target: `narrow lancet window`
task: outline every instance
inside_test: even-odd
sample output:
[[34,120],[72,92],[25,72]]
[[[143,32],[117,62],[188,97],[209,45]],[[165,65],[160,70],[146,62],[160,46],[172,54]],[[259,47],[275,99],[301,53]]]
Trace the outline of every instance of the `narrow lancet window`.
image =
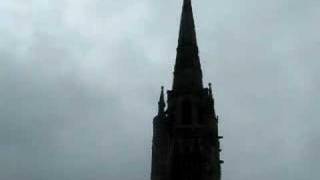
[[192,105],[190,101],[191,100],[186,99],[182,101],[182,112],[181,110],[182,116],[181,116],[182,118],[182,124],[187,125],[192,124]]

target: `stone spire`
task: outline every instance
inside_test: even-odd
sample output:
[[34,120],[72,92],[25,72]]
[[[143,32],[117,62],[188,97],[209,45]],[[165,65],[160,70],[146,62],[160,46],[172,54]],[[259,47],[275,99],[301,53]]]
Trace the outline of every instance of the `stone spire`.
[[191,2],[191,0],[184,0],[183,8],[182,12],[180,25],[179,40],[179,47],[188,45],[191,46],[197,46],[196,34],[195,29],[193,14]]
[[203,88],[202,74],[198,52],[195,27],[191,3],[191,0],[183,0],[183,5],[181,17],[180,28],[176,60],[174,70],[173,89],[167,91],[167,100],[165,104],[163,88],[162,88],[158,105],[159,110],[153,121],[152,161],[151,176],[151,180],[221,180],[221,163],[224,163],[220,158],[220,139],[223,137],[218,134],[218,116],[215,115],[214,106],[213,91],[210,83],[208,88]]
[[202,74],[198,52],[195,27],[194,22],[191,0],[184,0],[181,18],[180,27],[179,37],[177,50],[176,65],[175,63],[174,75],[173,90],[195,91],[199,90],[203,88],[202,78]]
[[164,92],[164,88],[162,85],[161,89],[160,98],[159,97],[158,108],[158,115],[163,115],[163,114],[165,110],[165,103]]

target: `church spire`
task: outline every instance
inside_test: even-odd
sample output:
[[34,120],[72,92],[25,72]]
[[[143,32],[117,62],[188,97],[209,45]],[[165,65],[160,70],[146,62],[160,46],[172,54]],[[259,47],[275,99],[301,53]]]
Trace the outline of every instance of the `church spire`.
[[183,8],[181,17],[180,28],[178,46],[180,47],[189,45],[190,46],[197,46],[196,35],[194,22],[193,13],[192,9],[191,0],[184,0]]
[[191,0],[184,0],[181,17],[179,36],[176,61],[174,72],[174,77],[173,88],[174,90],[191,91],[199,90],[203,88],[202,79],[202,74],[198,52],[195,27],[194,22]]
[[159,97],[158,108],[158,115],[162,115],[164,113],[165,109],[165,105],[164,92],[164,88],[162,85],[161,89],[160,98]]
[[192,9],[191,0],[180,0],[183,4],[181,18],[176,60],[174,70],[174,77],[172,90],[167,91],[166,103],[164,97],[164,91],[162,86],[160,97],[158,104],[159,111],[153,121],[152,161],[151,174],[151,180],[221,180],[221,163],[224,163],[220,159],[220,144],[219,139],[223,138],[218,134],[218,116],[215,115],[213,93],[211,83],[208,88],[203,88],[202,74],[198,52],[194,19]]

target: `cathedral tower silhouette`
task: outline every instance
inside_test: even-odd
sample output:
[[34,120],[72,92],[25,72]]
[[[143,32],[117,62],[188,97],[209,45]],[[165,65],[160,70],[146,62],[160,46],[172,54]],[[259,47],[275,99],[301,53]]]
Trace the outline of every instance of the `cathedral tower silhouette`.
[[174,77],[172,90],[167,91],[167,106],[165,101],[164,90],[162,86],[160,97],[158,104],[158,113],[153,121],[152,163],[151,174],[151,180],[221,180],[221,163],[224,163],[220,159],[220,145],[219,139],[223,138],[218,135],[218,120],[214,108],[214,102],[211,85],[207,88],[203,86],[202,77],[202,73],[198,51],[194,21],[192,9],[191,0],[184,0],[183,5],[178,43],[176,61],[174,69]]

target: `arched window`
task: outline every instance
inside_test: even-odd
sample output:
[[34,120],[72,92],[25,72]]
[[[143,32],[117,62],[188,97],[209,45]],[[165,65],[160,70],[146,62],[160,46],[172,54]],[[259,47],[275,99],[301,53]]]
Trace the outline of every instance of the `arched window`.
[[182,103],[182,112],[181,110],[182,116],[181,115],[182,119],[182,124],[183,124],[187,125],[192,123],[192,105],[190,101],[191,100],[185,99],[184,99]]

